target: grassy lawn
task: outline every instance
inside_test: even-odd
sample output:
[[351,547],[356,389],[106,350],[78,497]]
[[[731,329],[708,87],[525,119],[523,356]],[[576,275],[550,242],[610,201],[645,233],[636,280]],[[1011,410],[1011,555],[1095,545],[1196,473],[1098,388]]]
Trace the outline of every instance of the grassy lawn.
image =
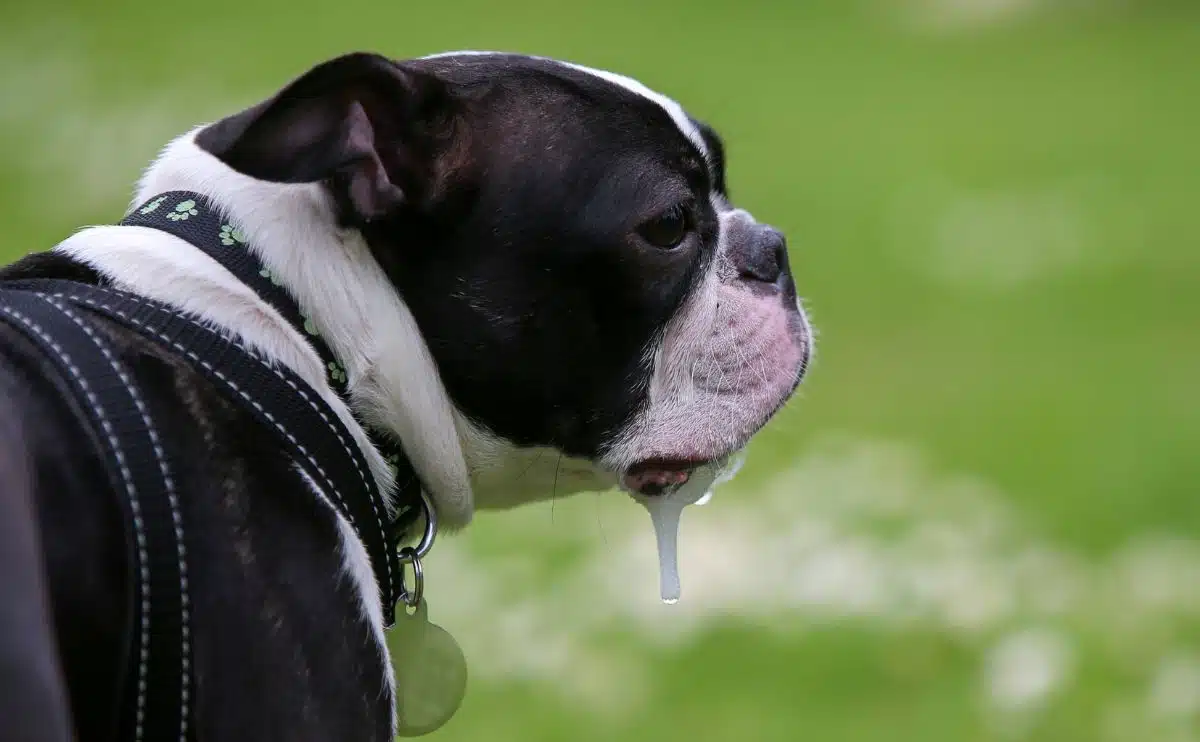
[[820,332],[817,362],[803,393],[753,444],[743,473],[708,505],[686,514],[681,535],[684,598],[676,607],[657,604],[650,523],[629,500],[612,493],[479,518],[467,534],[443,540],[432,556],[431,616],[457,635],[473,673],[467,701],[439,740],[708,740],[1160,742],[1200,741],[1200,341],[1200,142],[1200,8],[1191,3],[864,0],[636,2],[307,2],[211,0],[197,7],[75,0],[50,6],[15,0],[0,11],[0,201],[4,258],[47,248],[79,226],[118,219],[139,171],[170,136],[254,101],[322,57],[360,47],[405,57],[451,48],[501,48],[561,57],[630,74],[671,95],[727,135],[734,198],[789,233],[797,279]]

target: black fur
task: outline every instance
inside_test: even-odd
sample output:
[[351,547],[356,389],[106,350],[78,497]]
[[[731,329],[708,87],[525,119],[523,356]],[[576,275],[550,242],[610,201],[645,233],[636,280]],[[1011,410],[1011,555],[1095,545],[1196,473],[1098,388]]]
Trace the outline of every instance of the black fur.
[[[553,446],[568,454],[596,459],[646,403],[651,370],[647,351],[714,258],[719,227],[711,196],[725,194],[724,149],[713,130],[699,124],[708,158],[684,135],[662,108],[630,91],[551,62],[516,56],[467,57],[395,63],[376,55],[354,54],[319,65],[268,100],[200,132],[197,143],[238,171],[268,181],[325,183],[344,226],[358,228],[415,317],[454,403],[477,423],[517,444]],[[173,454],[191,560],[196,692],[195,740],[385,740],[390,734],[384,663],[342,564],[335,521],[312,495],[270,437],[181,360],[120,328],[98,319],[140,386]],[[65,697],[78,740],[109,740],[131,616],[130,560],[117,503],[82,413],[22,337],[0,325],[0,512],[21,568],[0,561],[0,605],[48,592],[54,635],[30,633],[28,647],[14,647],[3,632],[32,617],[0,612],[0,664],[0,683],[11,680],[10,665],[31,679],[26,707],[60,721]],[[96,274],[60,256],[40,254],[0,272],[0,278],[47,275],[97,282]],[[765,234],[748,242],[743,261],[756,281],[787,270],[781,242]],[[682,208],[689,230],[679,245],[666,250],[645,237],[647,225]],[[60,727],[47,726],[43,739],[65,739]],[[56,641],[61,670],[47,659]],[[40,537],[43,565],[37,568],[35,537]]]
[[[59,643],[53,631],[41,535],[36,515],[35,490],[32,463],[20,423],[10,415],[0,418],[0,533],[0,712],[5,738],[25,742],[64,742],[72,737],[65,682],[59,662]],[[9,376],[0,371],[0,395],[8,398]]]
[[[585,73],[552,62],[514,55],[395,62],[359,53],[326,63],[293,83],[279,95],[201,133],[196,142],[236,169],[263,179],[327,181],[348,222],[358,227],[417,319],[451,397],[478,424],[518,444],[554,446],[570,455],[596,458],[646,402],[650,368],[644,353],[701,275],[715,249],[719,229],[709,193],[724,191],[723,149],[711,128],[700,129],[716,155],[708,162],[661,107],[639,95]],[[639,238],[638,226],[683,203],[695,230],[679,247],[666,251]],[[362,197],[366,182],[383,195],[395,184],[403,194],[382,212],[361,207],[389,197]],[[304,152],[302,171],[283,171],[272,165]],[[313,156],[309,142],[327,142],[326,154]],[[286,134],[289,127],[306,132],[302,138]]]
[[[345,578],[335,520],[300,479],[273,439],[188,365],[140,337],[97,318],[141,389],[175,464],[190,559],[201,567],[192,573],[196,694],[194,740],[386,740],[390,735],[390,711],[383,685],[387,669],[361,610],[355,586]],[[6,465],[26,467],[40,534],[53,626],[65,684],[77,740],[111,740],[120,688],[130,653],[125,643],[132,616],[130,562],[117,494],[111,491],[98,446],[73,398],[23,336],[0,324],[0,430],[5,436]],[[0,278],[88,273],[62,258],[48,255],[28,259],[0,272]],[[30,589],[0,581],[0,604],[37,597]],[[20,488],[4,487],[5,513],[20,507]],[[34,645],[29,660],[48,661]],[[52,711],[52,683],[42,702]],[[19,519],[7,525],[15,530],[28,522]]]

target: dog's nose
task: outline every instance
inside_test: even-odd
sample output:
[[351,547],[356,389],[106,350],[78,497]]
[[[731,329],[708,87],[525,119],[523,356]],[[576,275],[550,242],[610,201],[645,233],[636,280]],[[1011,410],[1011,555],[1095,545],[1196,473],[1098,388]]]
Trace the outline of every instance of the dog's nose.
[[760,225],[749,239],[745,249],[740,254],[737,267],[742,278],[775,285],[787,269],[787,245],[785,236],[778,230],[770,226]]

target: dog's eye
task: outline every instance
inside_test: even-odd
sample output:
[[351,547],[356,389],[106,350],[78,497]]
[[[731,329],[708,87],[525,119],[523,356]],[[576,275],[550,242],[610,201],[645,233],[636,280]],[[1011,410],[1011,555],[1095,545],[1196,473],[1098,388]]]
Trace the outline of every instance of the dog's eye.
[[663,249],[671,249],[677,247],[684,239],[692,229],[692,223],[690,215],[684,204],[677,204],[661,214],[641,225],[638,230],[639,234],[650,244]]

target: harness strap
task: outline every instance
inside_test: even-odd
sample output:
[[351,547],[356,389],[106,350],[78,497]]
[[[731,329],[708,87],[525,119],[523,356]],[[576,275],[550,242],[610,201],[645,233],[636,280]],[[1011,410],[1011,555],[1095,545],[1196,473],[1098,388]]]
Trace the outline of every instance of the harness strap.
[[224,219],[217,209],[200,194],[183,191],[170,191],[161,194],[125,216],[119,225],[151,228],[173,235],[200,249],[214,259],[271,306],[306,338],[322,360],[331,386],[340,394],[346,394],[347,380],[341,363],[317,332],[305,313],[255,256],[242,233]]
[[133,727],[120,735],[137,741],[184,742],[188,736],[192,695],[192,659],[187,554],[182,514],[165,449],[136,384],[106,342],[81,314],[60,298],[27,291],[0,290],[0,320],[22,333],[56,366],[62,380],[75,392],[99,437],[112,481],[131,527],[134,555],[136,673],[129,697],[132,705],[125,717]]
[[182,356],[228,397],[267,429],[330,499],[330,503],[347,519],[363,541],[379,587],[385,626],[394,625],[394,605],[400,595],[399,581],[401,566],[388,526],[388,513],[364,455],[338,416],[308,384],[291,370],[269,363],[251,349],[236,341],[146,298],[115,289],[97,287],[59,279],[19,279],[6,282],[5,286],[43,293],[58,302],[96,312]]
[[[201,250],[227,270],[279,313],[308,343],[317,353],[324,367],[330,387],[350,405],[349,380],[343,364],[319,332],[303,309],[259,258],[245,236],[211,201],[201,194],[188,191],[168,191],[159,194],[128,213],[119,224],[155,229],[172,235]],[[397,511],[395,520],[390,526],[394,542],[415,523],[421,512],[419,489],[415,471],[400,445],[392,437],[367,428],[372,442],[392,467],[396,476]]]

